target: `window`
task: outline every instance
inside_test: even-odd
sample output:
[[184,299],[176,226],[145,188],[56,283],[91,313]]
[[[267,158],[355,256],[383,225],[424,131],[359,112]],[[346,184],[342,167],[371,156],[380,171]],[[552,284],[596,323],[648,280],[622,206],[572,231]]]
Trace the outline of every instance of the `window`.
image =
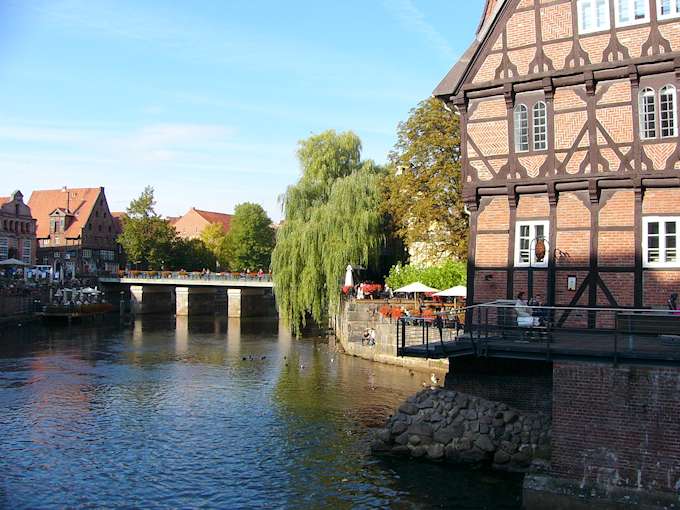
[[547,267],[548,263],[548,247],[549,221],[531,221],[529,222],[518,222],[516,226],[515,253],[515,267]]
[[656,138],[656,113],[655,94],[653,89],[649,88],[645,88],[640,93],[640,103],[639,107],[640,113],[640,134],[641,138],[645,139]]
[[659,19],[670,18],[680,16],[680,0],[657,0],[657,15]]
[[529,127],[528,110],[525,104],[518,104],[514,110],[514,127],[515,149],[516,152],[524,152],[529,150]]
[[609,8],[609,4],[608,0],[578,0],[577,7],[578,15],[579,33],[581,34],[606,30],[610,29]]
[[670,85],[666,85],[659,91],[659,98],[660,132],[662,138],[676,136],[675,108],[676,96],[676,90],[674,86]]
[[85,259],[91,259],[92,257],[92,253],[91,249],[83,249],[82,252],[82,257]]
[[32,255],[32,244],[31,240],[23,240],[22,262],[30,264],[31,263]]
[[677,247],[678,241],[678,225],[680,222],[680,217],[648,217],[643,219],[643,248],[644,266],[649,267],[676,267],[680,266]]
[[9,250],[9,245],[8,238],[4,237],[0,237],[0,260],[4,260],[8,258]]
[[649,11],[648,0],[615,0],[616,22],[616,26],[624,26],[647,22],[649,21]]
[[546,108],[546,104],[540,100],[533,106],[533,146],[534,150],[547,150],[547,129]]
[[644,88],[640,93],[639,101],[640,121],[640,137],[643,139],[653,139],[660,135],[661,138],[668,138],[677,136],[676,105],[676,88],[669,84],[660,89],[658,95],[658,103],[655,90],[651,88]]

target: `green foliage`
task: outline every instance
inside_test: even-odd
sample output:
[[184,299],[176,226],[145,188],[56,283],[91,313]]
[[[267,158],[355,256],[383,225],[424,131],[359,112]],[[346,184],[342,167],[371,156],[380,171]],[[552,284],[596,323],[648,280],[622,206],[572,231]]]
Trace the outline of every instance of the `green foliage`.
[[269,269],[271,262],[271,256],[275,241],[275,233],[270,219],[260,204],[248,203],[243,203],[236,206],[231,222],[230,229],[226,236],[226,242],[222,247],[222,253],[229,258],[229,265],[232,270],[248,270]]
[[214,267],[223,270],[230,269],[231,259],[227,236],[222,225],[218,223],[213,223],[208,226],[201,232],[200,239],[209,253],[211,262],[208,267]]
[[434,98],[428,98],[411,111],[408,120],[398,125],[398,140],[390,156],[390,171],[385,183],[387,199],[384,206],[395,220],[399,233],[409,245],[418,242],[426,243],[432,251],[428,258],[434,258],[443,252],[463,260],[467,254],[468,219],[464,212],[460,157],[460,131],[458,117],[447,110],[442,102]]
[[189,271],[200,271],[204,269],[209,269],[213,270],[216,268],[214,256],[205,244],[201,239],[190,239],[176,238],[170,253],[170,260],[168,267],[175,270],[183,269]]
[[147,186],[138,198],[133,200],[127,210],[127,214],[122,219],[122,233],[118,236],[118,241],[125,251],[128,260],[138,268],[149,269],[162,269],[171,262],[172,258],[173,247],[176,241],[176,230],[154,211],[155,204],[153,187]]
[[390,269],[386,282],[393,290],[415,282],[421,282],[431,287],[442,290],[458,285],[465,285],[466,281],[466,263],[458,261],[449,260],[440,265],[431,267],[420,267],[413,265],[405,265],[397,264]]
[[361,141],[353,132],[338,133],[330,130],[300,142],[298,156],[303,173],[297,184],[290,186],[283,197],[284,221],[277,234],[276,245],[272,255],[272,268],[280,314],[298,336],[309,315],[320,325],[330,311],[339,304],[340,288],[347,264],[376,268],[381,247],[385,244],[385,219],[381,209],[380,181],[384,176],[384,170],[370,161],[361,162]]

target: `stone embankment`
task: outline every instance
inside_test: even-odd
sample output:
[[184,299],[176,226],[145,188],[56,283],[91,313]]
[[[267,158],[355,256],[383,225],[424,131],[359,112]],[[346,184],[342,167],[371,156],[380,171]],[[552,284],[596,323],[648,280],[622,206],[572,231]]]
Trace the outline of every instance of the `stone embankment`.
[[522,413],[504,404],[450,390],[433,388],[423,390],[406,400],[388,421],[386,428],[379,431],[371,448],[373,452],[407,456],[436,461],[490,465],[499,470],[526,472],[533,463],[534,470],[546,466],[550,458],[550,419],[546,415]]

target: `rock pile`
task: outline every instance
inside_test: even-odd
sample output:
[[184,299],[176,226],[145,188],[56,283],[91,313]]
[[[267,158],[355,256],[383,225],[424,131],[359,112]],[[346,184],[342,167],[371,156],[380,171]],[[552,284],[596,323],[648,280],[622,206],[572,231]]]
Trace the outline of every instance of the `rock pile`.
[[524,414],[504,404],[453,391],[436,388],[423,390],[406,400],[399,408],[396,414],[388,420],[386,428],[379,431],[371,448],[374,453],[385,453],[459,463],[489,464],[495,468],[510,471],[527,471],[534,460],[538,466],[550,461],[550,419],[542,414]]

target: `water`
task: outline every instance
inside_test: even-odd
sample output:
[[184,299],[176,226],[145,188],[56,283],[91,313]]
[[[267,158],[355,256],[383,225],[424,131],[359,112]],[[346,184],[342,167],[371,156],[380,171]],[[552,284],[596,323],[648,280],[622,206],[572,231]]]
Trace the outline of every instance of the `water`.
[[107,323],[45,328],[37,326],[25,327],[0,334],[0,508],[96,507],[175,508],[400,508],[519,509],[521,479],[448,466],[373,457],[368,451],[371,429],[380,426],[402,400],[420,389],[423,376],[410,377],[404,369],[376,364],[338,354],[321,340],[293,340],[274,320],[138,319],[132,330]]

